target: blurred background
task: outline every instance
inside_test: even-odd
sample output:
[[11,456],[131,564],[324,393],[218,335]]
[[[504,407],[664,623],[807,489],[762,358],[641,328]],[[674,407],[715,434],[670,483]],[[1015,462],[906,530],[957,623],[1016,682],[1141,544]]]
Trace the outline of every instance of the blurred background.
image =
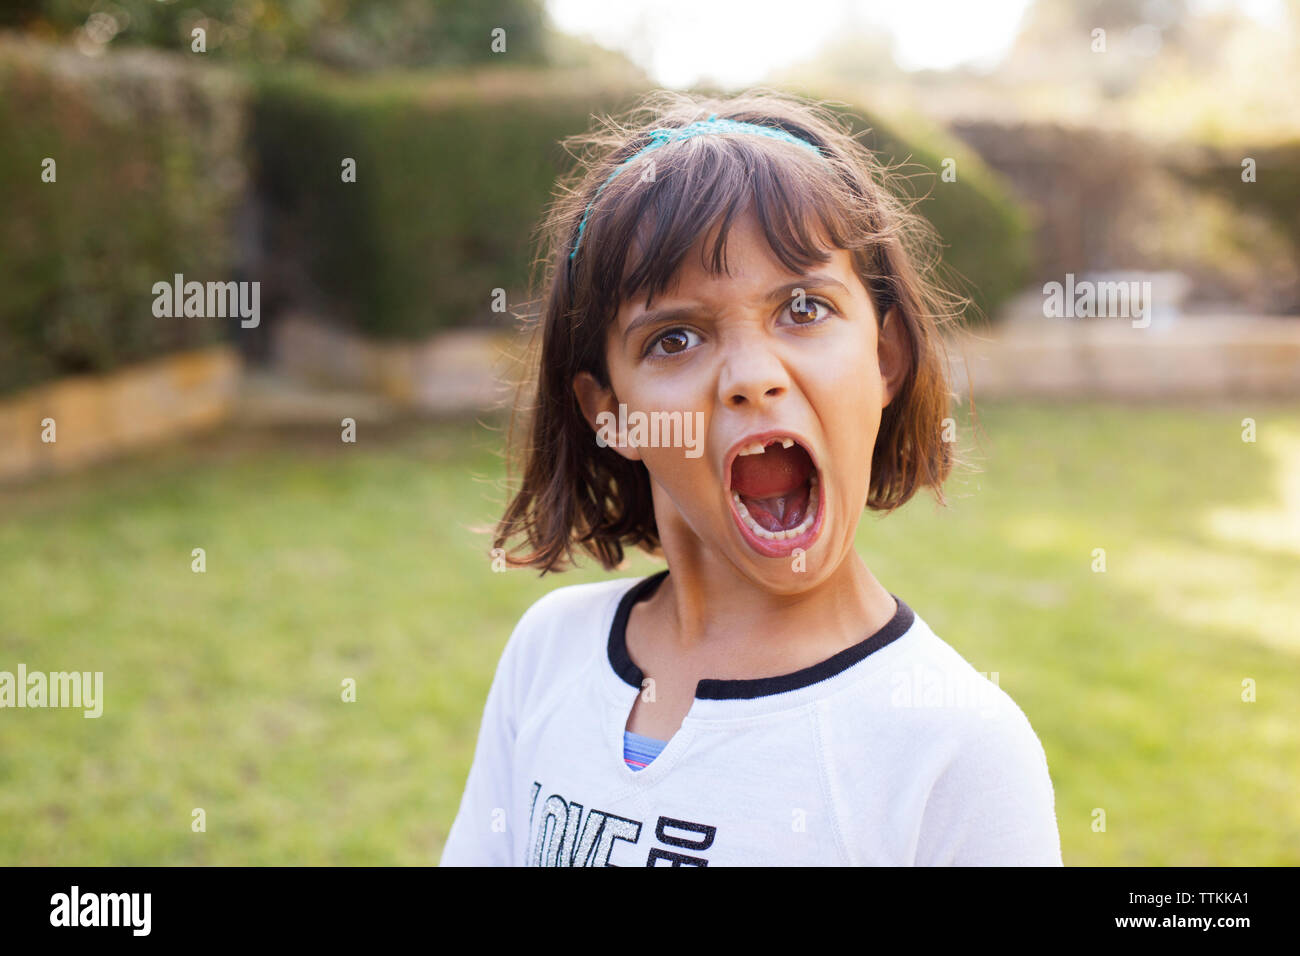
[[[831,101],[886,163],[943,240],[945,266],[972,306],[950,334],[958,441],[973,464],[952,477],[946,509],[924,496],[888,518],[865,516],[858,547],[876,575],[1024,708],[1048,753],[1066,865],[1300,864],[1300,87],[1300,0],[1003,0],[939,3],[526,0],[11,0],[0,16],[0,671],[103,671],[103,717],[72,710],[0,709],[0,864],[427,864],[436,862],[459,801],[494,664],[520,613],[550,588],[607,576],[590,566],[545,580],[523,570],[494,574],[485,534],[504,502],[502,447],[520,316],[529,314],[533,231],[569,156],[558,142],[659,86],[721,93],[761,84]],[[256,318],[158,315],[155,282],[258,282]],[[1049,284],[1113,283],[1142,291],[1145,324],[1126,314],[1061,315],[1049,306]],[[619,575],[646,574],[656,565],[637,555]]]

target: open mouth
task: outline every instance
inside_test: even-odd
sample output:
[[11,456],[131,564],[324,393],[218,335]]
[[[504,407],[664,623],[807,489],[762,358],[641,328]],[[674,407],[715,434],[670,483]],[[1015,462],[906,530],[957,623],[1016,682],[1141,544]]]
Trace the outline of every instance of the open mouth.
[[792,436],[775,434],[746,440],[735,453],[729,468],[729,492],[737,520],[751,545],[764,554],[782,556],[810,542],[819,529],[821,509],[819,476],[814,462],[808,451]]

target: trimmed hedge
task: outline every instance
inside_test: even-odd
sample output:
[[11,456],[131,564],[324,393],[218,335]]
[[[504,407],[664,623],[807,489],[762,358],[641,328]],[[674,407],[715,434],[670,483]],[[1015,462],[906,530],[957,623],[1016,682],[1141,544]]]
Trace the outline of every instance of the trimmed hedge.
[[[260,279],[264,314],[283,300],[378,339],[414,339],[444,327],[511,322],[489,310],[491,289],[506,288],[515,309],[529,278],[535,230],[558,176],[574,164],[559,140],[589,127],[593,114],[622,112],[644,91],[616,78],[593,84],[591,71],[472,70],[343,77],[308,68],[286,68],[242,78],[182,55],[140,51],[88,58],[74,50],[0,38],[0,289],[0,394],[70,373],[95,372],[229,337],[239,325],[230,319],[155,318],[152,285],[182,272],[187,281]],[[988,309],[1022,282],[1024,249],[1018,211],[997,184],[963,153],[958,183],[935,183],[920,207],[948,246],[947,263],[974,282],[977,302]],[[249,156],[267,212],[262,221],[263,255],[254,276],[236,274],[234,208],[247,197]],[[943,156],[956,154],[937,134],[898,136],[879,127],[868,142],[894,161],[910,160],[937,172]],[[56,182],[42,182],[42,161],[49,156],[58,164]],[[342,159],[357,160],[357,182],[342,182]]]
[[[222,336],[226,320],[158,319],[152,313],[152,285],[178,273],[202,281],[232,278],[229,215],[243,188],[242,143],[243,88],[233,77],[186,63],[183,57],[144,52],[92,60],[72,50],[0,38],[0,288],[0,392],[11,392],[59,375],[107,370],[123,364],[210,342]],[[55,160],[56,181],[42,182],[43,159]]]
[[[558,140],[587,128],[593,115],[629,106],[642,90],[582,88],[558,73],[480,72],[457,77],[414,73],[377,79],[337,78],[313,70],[268,75],[259,81],[252,129],[262,186],[278,224],[271,245],[272,259],[299,263],[305,278],[289,296],[319,291],[314,310],[376,338],[411,338],[452,326],[510,320],[487,310],[491,288],[522,291],[528,279],[534,232],[556,178],[573,164]],[[958,183],[938,182],[917,208],[938,228],[950,268],[973,282],[961,289],[987,310],[1023,285],[1028,261],[1027,230],[1018,207],[972,154],[940,138],[925,147],[878,127],[870,144],[887,160],[912,162],[903,174],[915,174],[919,163],[938,173],[943,156],[962,156]],[[341,181],[343,158],[356,159],[356,183]]]
[[[473,75],[401,74],[374,79],[334,77],[306,69],[266,75],[259,83],[252,127],[261,183],[276,226],[270,238],[270,257],[299,264],[321,296],[314,309],[375,338],[416,338],[440,328],[493,321],[488,302],[492,288],[522,291],[528,279],[535,227],[556,178],[570,162],[558,139],[587,126],[591,112],[620,108],[636,98],[634,90],[564,90],[561,75],[528,71],[481,71]],[[342,181],[343,160],[356,160],[356,182]],[[314,291],[300,285],[288,294],[297,299]]]
[[[915,201],[915,210],[927,218],[936,230],[942,247],[941,277],[953,291],[970,298],[976,310],[962,316],[967,323],[993,317],[998,305],[1026,287],[1032,267],[1031,240],[1032,228],[1027,214],[998,176],[974,152],[947,133],[913,119],[904,130],[873,118],[863,142],[874,150],[882,162],[898,166],[894,187]],[[956,179],[946,183],[942,178],[945,161],[953,159]]]
[[[1293,259],[1300,271],[1300,211],[1297,199],[1300,195],[1300,138],[1268,145],[1239,147],[1235,149],[1208,150],[1184,159],[1181,171],[1191,182],[1228,200],[1234,205],[1262,216],[1289,240]],[[1256,162],[1254,182],[1243,182],[1243,161],[1248,156]],[[1295,308],[1298,303],[1294,300],[1290,307]]]

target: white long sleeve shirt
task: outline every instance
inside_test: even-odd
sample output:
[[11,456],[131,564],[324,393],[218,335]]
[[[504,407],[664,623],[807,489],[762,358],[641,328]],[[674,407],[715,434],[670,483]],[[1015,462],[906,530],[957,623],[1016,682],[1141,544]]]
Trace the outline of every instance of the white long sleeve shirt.
[[523,616],[506,645],[488,696],[465,792],[441,856],[441,865],[649,866],[660,865],[1062,865],[1053,789],[1043,748],[1024,714],[1005,692],[976,671],[899,598],[896,616],[874,635],[812,667],[779,677],[747,680],[702,680],[680,728],[650,765],[634,772],[623,760],[623,733],[643,676],[626,651],[625,630],[631,606],[654,591],[667,573],[558,588],[535,603]]

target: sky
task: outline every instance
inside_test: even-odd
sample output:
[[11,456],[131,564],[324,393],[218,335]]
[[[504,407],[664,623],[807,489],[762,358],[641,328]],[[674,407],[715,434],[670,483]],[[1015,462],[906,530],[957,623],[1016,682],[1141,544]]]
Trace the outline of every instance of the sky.
[[[877,28],[893,37],[895,58],[903,69],[946,69],[962,64],[991,68],[1013,44],[1022,17],[1033,0],[800,0],[796,4],[788,0],[548,0],[547,7],[558,28],[624,52],[664,87],[683,88],[700,81],[712,81],[723,87],[745,86],[762,80],[770,69],[785,67],[810,58],[828,41],[847,28]],[[1280,17],[1281,0],[1235,0],[1237,6],[1262,19]],[[1214,7],[1228,0],[1195,0],[1195,6]]]

